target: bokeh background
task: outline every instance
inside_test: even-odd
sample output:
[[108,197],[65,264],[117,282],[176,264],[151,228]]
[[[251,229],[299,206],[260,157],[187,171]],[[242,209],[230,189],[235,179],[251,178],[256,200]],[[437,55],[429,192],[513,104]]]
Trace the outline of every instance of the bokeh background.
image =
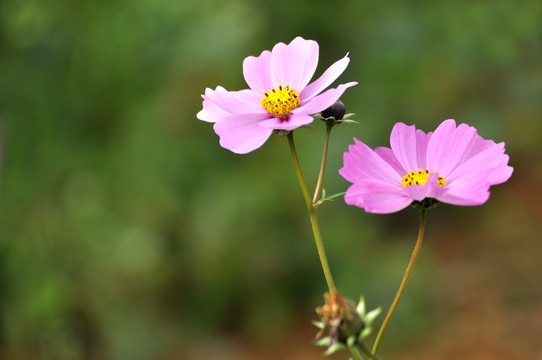
[[[482,136],[505,142],[515,171],[509,183],[493,187],[491,199],[482,207],[441,206],[429,212],[425,244],[406,293],[381,347],[382,359],[542,359],[542,118],[542,1],[381,1],[251,0],[147,1],[1,0],[0,5],[0,122],[2,138],[0,241],[0,359],[239,359],[321,359],[322,350],[311,345],[316,330],[310,323],[326,289],[286,141],[275,136],[255,152],[240,157],[220,147],[210,124],[196,120],[205,88],[221,85],[231,90],[247,88],[242,76],[242,59],[300,35],[320,42],[320,61],[316,76],[349,51],[352,63],[339,80],[360,82],[341,98],[360,125],[338,127],[332,135],[325,186],[328,193],[343,192],[349,184],[338,175],[343,153],[354,136],[373,146],[387,145],[391,126],[400,121],[431,131],[444,119],[453,118],[477,127]],[[335,281],[345,295],[355,298],[364,293],[369,307],[389,307],[413,247],[419,216],[413,208],[388,216],[369,215],[338,200],[320,207],[321,225]],[[312,188],[319,166],[324,126],[315,122],[314,129],[296,131],[298,150],[306,176]],[[346,352],[333,359],[348,358]]]

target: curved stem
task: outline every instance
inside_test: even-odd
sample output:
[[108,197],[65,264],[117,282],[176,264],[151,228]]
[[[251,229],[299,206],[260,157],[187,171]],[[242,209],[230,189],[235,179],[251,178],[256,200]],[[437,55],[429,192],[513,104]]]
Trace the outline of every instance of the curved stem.
[[421,207],[420,212],[420,224],[418,236],[415,246],[401,283],[391,306],[380,328],[373,346],[372,351],[372,355],[375,356],[379,347],[381,341],[384,333],[389,323],[405,289],[418,255],[420,249],[422,244],[425,228],[425,209]]
[[328,151],[328,147],[331,130],[334,126],[326,123],[326,133],[324,142],[324,146],[320,170],[313,198],[312,199],[312,204],[316,204],[319,199],[322,189],[323,185],[323,181],[326,165]]
[[293,136],[293,132],[289,132],[287,136],[296,172],[306,204],[310,219],[315,242],[323,271],[330,292],[335,289],[335,288],[324,247],[318,221],[316,208],[312,203],[308,188],[302,172],[296,150]]

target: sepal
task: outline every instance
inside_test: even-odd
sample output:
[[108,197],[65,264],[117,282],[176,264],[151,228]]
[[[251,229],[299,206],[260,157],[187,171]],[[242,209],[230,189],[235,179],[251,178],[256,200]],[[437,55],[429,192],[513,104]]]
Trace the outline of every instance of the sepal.
[[347,349],[347,348],[344,344],[340,343],[335,343],[328,347],[327,349],[324,353],[324,355],[328,356],[333,354],[338,351],[341,350]]

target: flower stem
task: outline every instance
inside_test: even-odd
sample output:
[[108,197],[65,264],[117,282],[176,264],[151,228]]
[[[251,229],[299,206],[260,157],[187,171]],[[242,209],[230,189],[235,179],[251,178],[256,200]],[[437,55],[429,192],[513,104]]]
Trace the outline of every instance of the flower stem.
[[420,224],[418,236],[415,246],[401,283],[391,306],[380,328],[373,346],[372,351],[372,355],[375,356],[379,347],[381,341],[384,333],[389,323],[405,289],[418,255],[420,249],[422,244],[425,228],[425,209],[421,207],[420,212]]
[[333,124],[326,124],[326,132],[325,136],[323,153],[321,163],[320,171],[318,177],[317,183],[312,201],[312,204],[316,204],[319,199],[322,189],[323,185],[323,181],[326,165],[328,151],[328,147],[331,130],[333,128]]
[[368,349],[365,348],[361,342],[360,341],[357,345],[357,348],[361,350],[362,353],[366,356],[367,356],[368,360],[378,360],[378,358],[374,355],[369,352]]
[[335,289],[335,286],[332,278],[323,243],[318,221],[317,210],[311,199],[307,185],[302,172],[296,150],[293,136],[293,132],[289,132],[287,136],[296,172],[306,204],[310,219],[315,242],[323,271],[330,292]]
[[348,347],[355,360],[363,360],[365,359],[359,352],[355,345],[348,345]]

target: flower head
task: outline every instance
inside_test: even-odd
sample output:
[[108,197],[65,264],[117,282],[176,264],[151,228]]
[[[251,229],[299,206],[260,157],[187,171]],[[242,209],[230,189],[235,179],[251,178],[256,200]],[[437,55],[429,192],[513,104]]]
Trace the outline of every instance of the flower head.
[[349,151],[344,154],[344,166],[338,171],[345,179],[353,183],[346,192],[345,203],[363,208],[366,212],[379,213],[392,213],[403,209],[414,202],[421,202],[425,199],[433,199],[450,204],[467,206],[484,204],[488,199],[490,186],[502,183],[509,179],[513,171],[512,167],[508,166],[509,157],[505,153],[505,144],[483,139],[474,127],[463,124],[457,126],[453,119],[442,122],[433,133],[427,133],[402,123],[397,123],[392,130],[390,138],[391,148],[380,147],[373,150],[355,138],[355,144],[349,146]]
[[327,108],[336,102],[346,89],[357,84],[353,81],[321,93],[342,74],[349,62],[348,55],[333,64],[314,82],[308,84],[316,69],[318,61],[318,44],[314,41],[297,37],[288,44],[277,43],[271,51],[263,51],[259,57],[248,56],[243,63],[243,75],[250,89],[238,91],[229,91],[219,86],[214,90],[207,88],[203,97],[203,108],[197,115],[198,119],[214,123],[214,130],[220,136],[220,145],[236,153],[247,153],[262,146],[275,129],[289,131],[311,123],[313,119],[312,115]]

